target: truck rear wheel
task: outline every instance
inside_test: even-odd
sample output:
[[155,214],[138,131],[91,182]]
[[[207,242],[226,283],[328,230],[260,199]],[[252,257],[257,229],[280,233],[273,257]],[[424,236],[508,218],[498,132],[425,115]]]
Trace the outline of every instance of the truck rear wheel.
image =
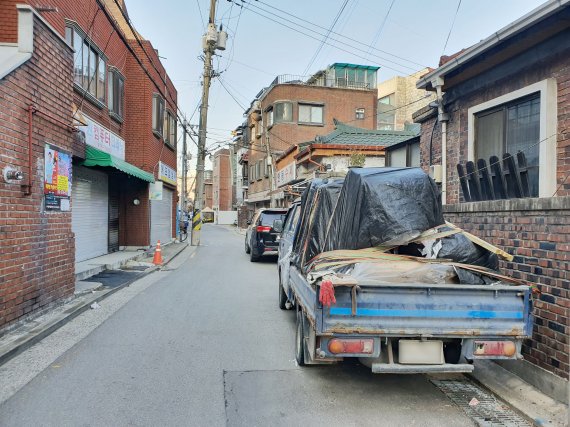
[[296,360],[299,366],[305,366],[305,356],[304,358],[305,350],[304,327],[303,317],[304,317],[302,310],[297,310],[296,332],[295,345],[295,354]]

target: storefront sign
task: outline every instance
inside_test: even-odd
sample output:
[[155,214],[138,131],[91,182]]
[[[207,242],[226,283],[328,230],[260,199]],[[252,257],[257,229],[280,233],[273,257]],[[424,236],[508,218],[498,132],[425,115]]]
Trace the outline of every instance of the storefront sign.
[[277,171],[277,175],[276,179],[277,187],[280,187],[296,179],[296,162],[294,161],[285,166],[285,167]]
[[152,200],[162,200],[163,196],[163,182],[159,181],[155,181],[154,183],[150,183],[149,186],[149,199]]
[[159,162],[159,174],[158,179],[162,181],[173,185],[177,185],[176,177],[176,173],[175,169],[172,168],[162,162]]
[[44,154],[45,154],[44,163],[44,186],[45,210],[64,211],[70,211],[70,202],[72,175],[71,154],[51,145],[46,144]]
[[100,150],[110,154],[123,160],[125,160],[125,141],[121,138],[104,127],[95,121],[84,115],[83,116],[88,126],[82,129],[85,133],[85,140],[86,144],[90,145]]

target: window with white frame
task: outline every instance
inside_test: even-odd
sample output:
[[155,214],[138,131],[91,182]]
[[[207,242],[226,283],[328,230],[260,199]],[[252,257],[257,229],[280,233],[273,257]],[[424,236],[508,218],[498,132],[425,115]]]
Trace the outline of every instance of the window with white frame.
[[355,111],[355,119],[358,120],[364,120],[365,116],[365,109],[363,108],[357,108]]
[[484,159],[489,165],[489,156],[497,156],[502,161],[502,154],[508,153],[516,157],[519,151],[524,153],[528,169],[530,197],[552,197],[556,188],[556,148],[558,113],[557,83],[555,79],[549,78],[527,86],[472,107],[468,108],[468,159],[476,163],[478,159]]
[[323,105],[299,104],[299,123],[314,124],[323,124]]
[[164,118],[164,99],[159,95],[154,93],[152,101],[152,128],[155,133],[162,136],[163,132]]
[[392,94],[385,96],[378,99],[377,130],[395,130],[395,94]]
[[266,117],[267,125],[268,128],[272,126],[273,124],[273,110],[272,108],[268,110],[267,113]]
[[540,125],[540,97],[538,93],[533,95],[504,104],[485,111],[480,112],[475,115],[475,159],[484,159],[489,166],[491,156],[496,156],[502,160],[503,153],[508,153],[514,156],[520,151],[524,153],[527,161],[530,196],[537,197],[539,192],[539,146],[538,148]]
[[292,115],[292,102],[278,102],[274,104],[273,109],[274,113],[273,114],[273,119],[274,123],[285,122],[290,122],[293,120]]
[[108,103],[109,113],[116,118],[123,119],[124,86],[124,78],[119,72],[119,71],[111,67],[108,73]]
[[105,103],[106,89],[106,79],[107,75],[106,66],[106,59],[101,51],[85,34],[75,23],[67,22],[65,30],[65,37],[68,44],[72,46],[75,51],[74,60],[74,83],[80,88],[101,103]]

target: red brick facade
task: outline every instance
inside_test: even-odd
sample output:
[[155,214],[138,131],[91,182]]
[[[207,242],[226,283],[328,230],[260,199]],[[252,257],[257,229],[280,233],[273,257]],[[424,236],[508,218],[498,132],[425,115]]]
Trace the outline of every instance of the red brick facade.
[[[567,42],[570,38],[570,30],[566,20],[566,27],[543,23],[523,34],[486,54],[486,59],[477,57],[461,70],[453,72],[450,82],[445,88],[444,105],[449,117],[447,128],[447,204],[444,208],[446,219],[474,234],[504,249],[515,257],[513,262],[501,262],[502,271],[515,277],[537,284],[542,294],[535,301],[535,323],[533,337],[522,349],[527,360],[564,378],[569,378],[570,329],[570,131],[570,49]],[[469,122],[468,109],[548,79],[554,79],[556,117],[556,136],[542,140],[539,144],[555,144],[556,168],[556,192],[549,192],[549,197],[463,203],[456,167],[458,163],[464,164],[468,160]],[[421,164],[426,171],[433,165],[441,164],[441,124],[436,122],[435,112],[427,112],[417,120],[422,121],[421,148]],[[539,40],[532,33],[539,32],[542,25],[563,30]],[[486,69],[484,64],[495,59],[497,63]],[[542,162],[540,168],[551,167],[549,163]],[[530,46],[522,42],[532,40]],[[482,66],[483,71],[473,72]],[[526,47],[513,55],[522,46]],[[555,21],[558,17],[554,16],[550,20]]]
[[[33,117],[33,184],[31,196],[26,196],[19,185],[9,184],[0,179],[0,329],[30,313],[37,312],[51,303],[72,296],[74,290],[75,236],[72,230],[73,194],[71,202],[72,212],[46,212],[43,205],[43,171],[44,145],[48,143],[73,153],[74,169],[85,157],[85,142],[80,132],[72,132],[63,124],[72,124],[75,107],[84,116],[93,120],[125,141],[125,161],[159,178],[159,160],[176,171],[176,136],[170,144],[166,144],[163,136],[152,131],[152,110],[153,94],[160,93],[165,99],[165,110],[177,117],[177,93],[151,43],[143,39],[146,55],[132,34],[114,1],[83,1],[55,0],[49,3],[58,10],[35,15],[33,57],[0,80],[0,171],[8,165],[27,172],[28,105],[33,105],[38,111]],[[98,102],[74,83],[74,52],[65,41],[66,25],[73,25],[80,29],[103,54],[106,61],[106,70],[115,69],[125,78],[123,117],[111,115],[106,101]],[[150,246],[150,207],[148,183],[108,167],[110,188],[119,194],[119,246]],[[33,2],[7,0],[0,3],[0,42],[15,43],[18,39],[18,16],[16,4]],[[164,186],[174,191],[172,207],[172,238],[176,235],[176,186],[165,182]],[[133,203],[134,198],[141,200],[138,206]],[[48,119],[43,113],[49,114],[53,119]],[[148,69],[150,77],[142,69]],[[135,56],[142,62],[142,68]]]
[[[326,135],[335,129],[333,118],[349,124],[367,129],[375,129],[377,112],[377,91],[315,86],[299,84],[280,84],[271,88],[262,98],[260,102],[261,113],[253,111],[249,114],[248,121],[251,131],[247,133],[251,136],[251,140],[244,143],[251,143],[248,160],[250,167],[267,156],[267,141],[269,141],[270,147],[276,158],[293,145],[313,140],[318,135]],[[292,121],[275,123],[270,127],[266,126],[268,122],[267,111],[276,101],[287,101],[292,102]],[[299,123],[299,105],[305,103],[315,103],[323,106],[323,124],[307,124]],[[265,178],[265,172],[260,179],[253,179],[250,172],[249,177],[250,182],[248,192],[250,198],[256,194],[271,189],[269,176]],[[364,119],[356,119],[356,109],[364,108]]]
[[[56,121],[71,123],[72,78],[71,74],[73,53],[69,46],[38,17],[34,17],[34,50],[32,58],[0,81],[0,169],[10,166],[24,172],[27,181],[28,155],[28,106],[33,105],[39,110],[32,117],[32,195],[25,195],[19,184],[6,182],[0,177],[0,330],[21,317],[44,309],[54,302],[72,296],[74,291],[74,240],[71,228],[71,212],[48,212],[43,207],[44,149],[46,143],[72,152],[73,136],[69,129]],[[43,112],[52,116],[55,120],[44,117]],[[16,20],[18,15],[10,13]]]
[[226,149],[221,149],[214,154],[213,177],[213,192],[212,209],[219,211],[229,211],[233,209],[232,174],[230,156],[230,150]]

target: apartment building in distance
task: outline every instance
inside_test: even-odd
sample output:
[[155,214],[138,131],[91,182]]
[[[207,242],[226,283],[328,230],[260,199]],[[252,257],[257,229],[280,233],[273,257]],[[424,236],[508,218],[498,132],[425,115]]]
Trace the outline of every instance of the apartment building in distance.
[[378,103],[377,126],[377,130],[393,130],[402,131],[407,130],[409,131],[418,130],[413,128],[414,123],[412,114],[436,100],[436,95],[416,88],[416,84],[419,78],[428,73],[431,69],[425,68],[414,73],[408,76],[396,76],[378,84]]
[[248,148],[247,156],[241,156],[242,167],[247,157],[248,183],[246,203],[251,214],[256,208],[285,205],[285,195],[275,187],[275,161],[282,153],[304,142],[314,140],[316,136],[331,133],[335,128],[334,119],[366,129],[375,129],[377,108],[377,71],[379,67],[344,63],[334,63],[325,69],[316,73],[308,79],[302,79],[296,76],[280,75],[267,87],[262,90],[245,113],[248,132],[242,133],[248,137],[241,140]]

